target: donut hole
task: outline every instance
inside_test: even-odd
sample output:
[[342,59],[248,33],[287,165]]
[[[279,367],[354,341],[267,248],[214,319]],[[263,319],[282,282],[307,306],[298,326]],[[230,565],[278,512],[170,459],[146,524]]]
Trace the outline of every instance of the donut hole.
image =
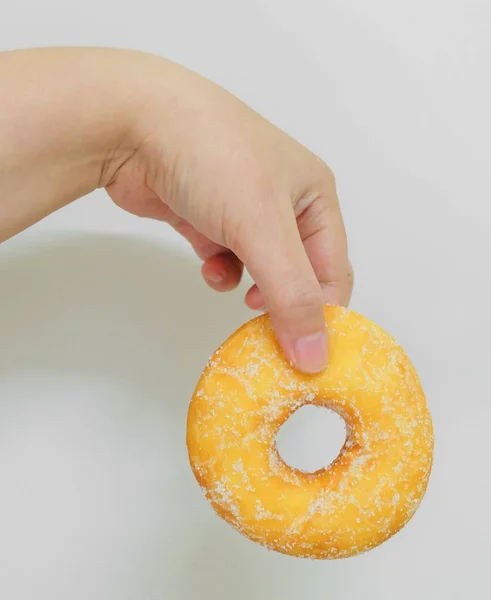
[[296,410],[281,427],[276,437],[277,449],[282,459],[289,465],[304,472],[311,473],[327,467],[337,458],[344,444],[346,437],[346,427],[343,418],[334,411],[326,407],[321,407],[310,405],[305,405]]

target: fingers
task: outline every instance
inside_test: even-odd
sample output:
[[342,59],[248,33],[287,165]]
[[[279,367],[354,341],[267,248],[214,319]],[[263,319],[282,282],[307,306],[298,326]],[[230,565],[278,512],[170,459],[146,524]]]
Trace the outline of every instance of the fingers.
[[264,310],[264,300],[259,289],[255,283],[248,291],[245,297],[245,301],[247,305],[250,309],[260,311]]
[[190,242],[198,257],[204,261],[201,269],[203,277],[208,285],[216,291],[223,292],[230,291],[236,288],[239,284],[241,280],[243,272],[243,264],[234,254],[224,247],[214,242],[199,232],[188,222],[181,219],[178,222],[173,224],[174,228]]
[[350,300],[353,287],[353,269],[348,257],[346,233],[334,186],[330,186],[325,193],[301,199],[295,207],[295,212],[300,235],[303,241],[307,254],[322,288],[325,302],[329,304],[342,305],[347,306]]
[[308,373],[320,372],[327,365],[327,337],[323,309],[324,300],[321,287],[304,248],[290,203],[281,201],[267,201],[258,204],[261,214],[252,214],[242,219],[234,241],[230,246],[246,266],[261,292],[265,307],[268,311],[279,342],[283,348],[288,359],[299,369]]
[[217,291],[222,292],[233,290],[239,285],[243,272],[243,264],[231,251],[212,241],[194,228],[191,224],[180,217],[165,204],[155,195],[150,195],[143,201],[136,205],[141,216],[167,222],[191,244],[198,257],[204,261],[202,268],[202,275],[210,287]]
[[242,277],[243,269],[243,264],[232,252],[222,252],[213,255],[206,260],[202,267],[202,275],[210,287],[217,291],[222,292],[233,290],[238,286]]
[[[346,234],[334,187],[332,185],[325,194],[303,197],[295,206],[299,233],[310,261],[323,292],[324,301],[329,304],[348,306],[351,297],[354,277],[353,269],[348,257]],[[246,303],[252,310],[264,310],[264,301],[258,286],[254,285],[248,291],[245,298]]]

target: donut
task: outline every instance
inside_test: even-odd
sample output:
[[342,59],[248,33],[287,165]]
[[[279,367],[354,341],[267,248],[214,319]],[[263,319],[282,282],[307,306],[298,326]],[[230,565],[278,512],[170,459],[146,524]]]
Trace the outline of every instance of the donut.
[[[202,374],[189,405],[187,424],[187,445],[190,464],[195,477],[216,513],[249,539],[269,549],[292,556],[316,559],[347,558],[373,549],[402,529],[416,512],[426,491],[433,460],[433,430],[431,418],[417,373],[400,345],[380,327],[361,315],[341,307],[325,306],[325,316],[329,341],[329,366],[318,375],[306,375],[293,368],[280,349],[267,314],[253,319],[239,329],[214,353]],[[326,407],[339,414],[346,423],[346,440],[338,456],[329,466],[311,473],[301,471],[286,464],[278,453],[275,438],[280,428],[293,413],[305,404]]]

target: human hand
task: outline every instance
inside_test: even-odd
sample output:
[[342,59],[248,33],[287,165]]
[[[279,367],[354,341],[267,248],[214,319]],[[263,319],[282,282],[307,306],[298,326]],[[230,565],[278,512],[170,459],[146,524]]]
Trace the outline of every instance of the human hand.
[[[219,291],[234,289],[240,281],[244,265],[256,283],[245,296],[250,308],[268,310],[278,338],[289,359],[302,371],[317,372],[326,365],[326,334],[322,308],[324,303],[347,304],[352,291],[353,275],[347,252],[346,237],[332,173],[321,160],[224,90],[193,73],[164,61],[147,65],[143,57],[141,75],[147,86],[135,116],[134,125],[121,147],[127,148],[106,166],[108,193],[119,206],[137,215],[165,221],[188,239],[203,262],[202,273],[209,285]],[[173,91],[169,100],[169,85]]]
[[60,207],[98,187],[104,187],[117,205],[137,215],[167,221],[189,240],[203,262],[202,272],[206,281],[216,290],[228,290],[238,286],[244,265],[256,283],[245,296],[250,308],[268,310],[279,341],[289,359],[302,371],[317,372],[327,364],[327,343],[322,304],[347,304],[351,295],[353,274],[348,258],[346,238],[332,173],[320,159],[221,88],[179,66],[157,57],[128,50],[90,49],[47,49],[2,54],[0,71],[6,94],[0,114],[5,139],[0,171],[0,195],[4,217],[0,224],[0,239],[5,239]]

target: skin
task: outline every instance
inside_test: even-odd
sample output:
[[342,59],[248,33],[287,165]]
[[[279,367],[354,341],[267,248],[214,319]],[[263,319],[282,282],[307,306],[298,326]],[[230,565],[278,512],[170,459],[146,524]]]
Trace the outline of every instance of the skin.
[[166,221],[189,240],[202,262],[202,275],[216,291],[228,291],[238,286],[245,266],[256,284],[245,295],[249,308],[269,311],[277,338],[289,359],[302,371],[312,373],[322,370],[328,361],[327,339],[322,307],[324,303],[347,305],[352,291],[353,273],[348,257],[346,236],[332,172],[320,159],[220,87],[178,65],[155,56],[132,51],[90,48],[48,48],[0,53],[0,243],[48,215],[102,186],[119,207],[140,217]]

